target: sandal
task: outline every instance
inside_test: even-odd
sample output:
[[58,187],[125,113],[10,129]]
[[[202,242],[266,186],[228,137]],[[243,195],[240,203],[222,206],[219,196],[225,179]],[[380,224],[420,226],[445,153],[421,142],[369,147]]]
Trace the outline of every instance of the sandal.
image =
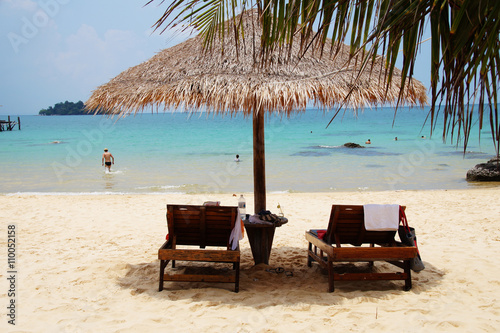
[[284,268],[282,267],[276,267],[278,268],[274,268],[266,269],[266,272],[275,273],[279,274],[284,272]]
[[266,272],[280,274],[284,272],[286,277],[293,277],[293,272],[291,271],[285,271],[283,267],[279,267],[275,268],[270,268],[265,270]]
[[273,214],[269,211],[265,210],[263,210],[258,214],[260,220],[268,222],[271,222],[276,225],[279,226],[288,222],[288,220],[284,217],[280,217],[275,214]]

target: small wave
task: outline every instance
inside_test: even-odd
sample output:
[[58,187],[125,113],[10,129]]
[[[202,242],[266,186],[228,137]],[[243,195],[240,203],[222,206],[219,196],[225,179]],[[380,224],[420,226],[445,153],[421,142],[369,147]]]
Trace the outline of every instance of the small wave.
[[28,144],[25,146],[31,147],[35,147],[51,145],[63,144],[67,144],[67,142],[59,140],[54,140],[54,141],[42,143],[38,143]]
[[158,185],[138,187],[134,189],[140,191],[137,193],[157,193],[178,194],[188,194],[209,193],[214,191],[210,191],[210,187],[208,185],[192,184],[184,184],[182,185]]
[[270,191],[267,193],[272,194],[286,194],[293,193],[289,190],[279,190],[277,191]]
[[306,149],[334,149],[343,148],[343,146],[341,145],[315,145],[311,146],[303,147]]
[[382,168],[386,167],[385,165],[377,164],[366,164],[364,165],[368,168]]
[[180,188],[183,186],[177,185],[166,185],[162,186],[155,185],[151,186],[145,186],[135,187],[135,189],[140,190],[157,190],[174,189]]
[[316,147],[326,149],[332,149],[341,148],[344,146],[336,146],[324,145],[320,145]]
[[466,151],[465,153],[461,150],[458,150],[454,151],[447,151],[449,152],[444,151],[440,151],[435,153],[435,155],[440,156],[445,156],[443,157],[450,156],[461,156],[465,159],[472,159],[485,158],[485,156],[491,156],[491,154],[483,153],[485,152],[475,151]]
[[145,186],[135,187],[134,189],[134,193],[139,194],[185,194],[188,192],[182,189],[183,185],[164,185],[162,186],[158,185],[154,185],[152,186]]
[[290,155],[291,156],[318,156],[316,157],[323,156],[327,156],[331,154],[328,152],[309,151],[301,151]]
[[350,155],[365,156],[398,156],[403,155],[403,153],[393,152],[384,152],[378,151],[374,148],[364,149],[358,149],[346,148],[343,152]]
[[109,170],[105,169],[105,174],[113,175],[118,174],[123,174],[124,172],[120,170],[113,171],[113,170],[111,171],[107,171]]
[[105,191],[103,192],[23,192],[7,193],[4,195],[9,196],[26,196],[30,195],[45,196],[77,196],[86,195],[90,196],[97,195],[122,195],[137,194],[139,193],[131,192],[117,192]]

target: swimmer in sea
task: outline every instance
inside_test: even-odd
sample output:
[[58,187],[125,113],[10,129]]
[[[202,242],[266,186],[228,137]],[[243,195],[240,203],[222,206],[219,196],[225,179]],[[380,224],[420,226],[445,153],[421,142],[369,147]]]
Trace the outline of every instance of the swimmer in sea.
[[108,170],[106,171],[110,171],[111,165],[114,164],[114,158],[113,156],[110,152],[109,153],[107,148],[105,148],[102,157],[102,165]]

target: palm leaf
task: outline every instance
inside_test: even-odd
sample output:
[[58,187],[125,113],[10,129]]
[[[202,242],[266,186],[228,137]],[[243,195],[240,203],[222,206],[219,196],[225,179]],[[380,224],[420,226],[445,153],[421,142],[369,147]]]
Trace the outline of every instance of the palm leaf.
[[[481,128],[485,113],[489,111],[490,128],[498,156],[500,143],[500,132],[498,116],[497,95],[500,78],[498,72],[499,67],[500,1],[496,0],[259,0],[249,3],[243,0],[174,0],[155,24],[156,29],[180,26],[184,29],[191,26],[205,36],[205,44],[208,48],[216,37],[221,37],[222,23],[239,8],[256,6],[260,9],[263,31],[260,49],[265,60],[275,52],[281,52],[285,47],[291,52],[292,37],[297,33],[302,35],[301,52],[310,47],[316,47],[322,52],[327,38],[340,42],[350,41],[352,57],[363,63],[362,68],[369,65],[379,52],[387,58],[385,78],[388,85],[392,82],[394,68],[402,50],[403,58],[401,92],[414,75],[415,61],[419,53],[425,25],[429,25],[432,38],[431,45],[431,110],[429,116],[431,120],[431,130],[435,128],[436,119],[442,112],[444,121],[443,138],[456,138],[458,144],[462,138],[465,152],[474,119],[478,119]],[[235,22],[235,38],[243,38],[243,32],[239,33]],[[315,39],[314,45],[303,41]]]

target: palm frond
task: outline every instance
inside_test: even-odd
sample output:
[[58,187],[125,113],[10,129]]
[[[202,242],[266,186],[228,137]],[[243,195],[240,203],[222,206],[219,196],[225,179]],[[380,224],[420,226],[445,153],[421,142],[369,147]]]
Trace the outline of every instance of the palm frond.
[[[431,129],[435,128],[437,117],[442,113],[444,121],[443,138],[449,137],[463,143],[465,152],[474,120],[479,119],[479,129],[483,128],[483,120],[489,118],[490,128],[498,156],[500,143],[500,130],[498,116],[498,98],[500,55],[499,44],[500,26],[500,1],[496,0],[257,0],[248,2],[244,0],[174,0],[155,25],[156,29],[172,27],[185,24],[196,29],[204,36],[206,48],[225,30],[221,23],[235,13],[235,8],[258,7],[262,28],[261,45],[257,45],[262,55],[261,64],[269,65],[274,54],[288,50],[290,57],[295,34],[301,34],[299,58],[312,46],[322,53],[328,39],[337,41],[331,45],[330,55],[335,55],[335,44],[350,41],[350,52],[354,61],[362,63],[361,70],[373,63],[380,52],[387,60],[383,73],[388,87],[391,83],[396,62],[403,54],[400,95],[404,93],[405,85],[412,80],[426,24],[430,27],[431,37],[431,109],[430,113]],[[235,22],[235,38],[244,37]]]

